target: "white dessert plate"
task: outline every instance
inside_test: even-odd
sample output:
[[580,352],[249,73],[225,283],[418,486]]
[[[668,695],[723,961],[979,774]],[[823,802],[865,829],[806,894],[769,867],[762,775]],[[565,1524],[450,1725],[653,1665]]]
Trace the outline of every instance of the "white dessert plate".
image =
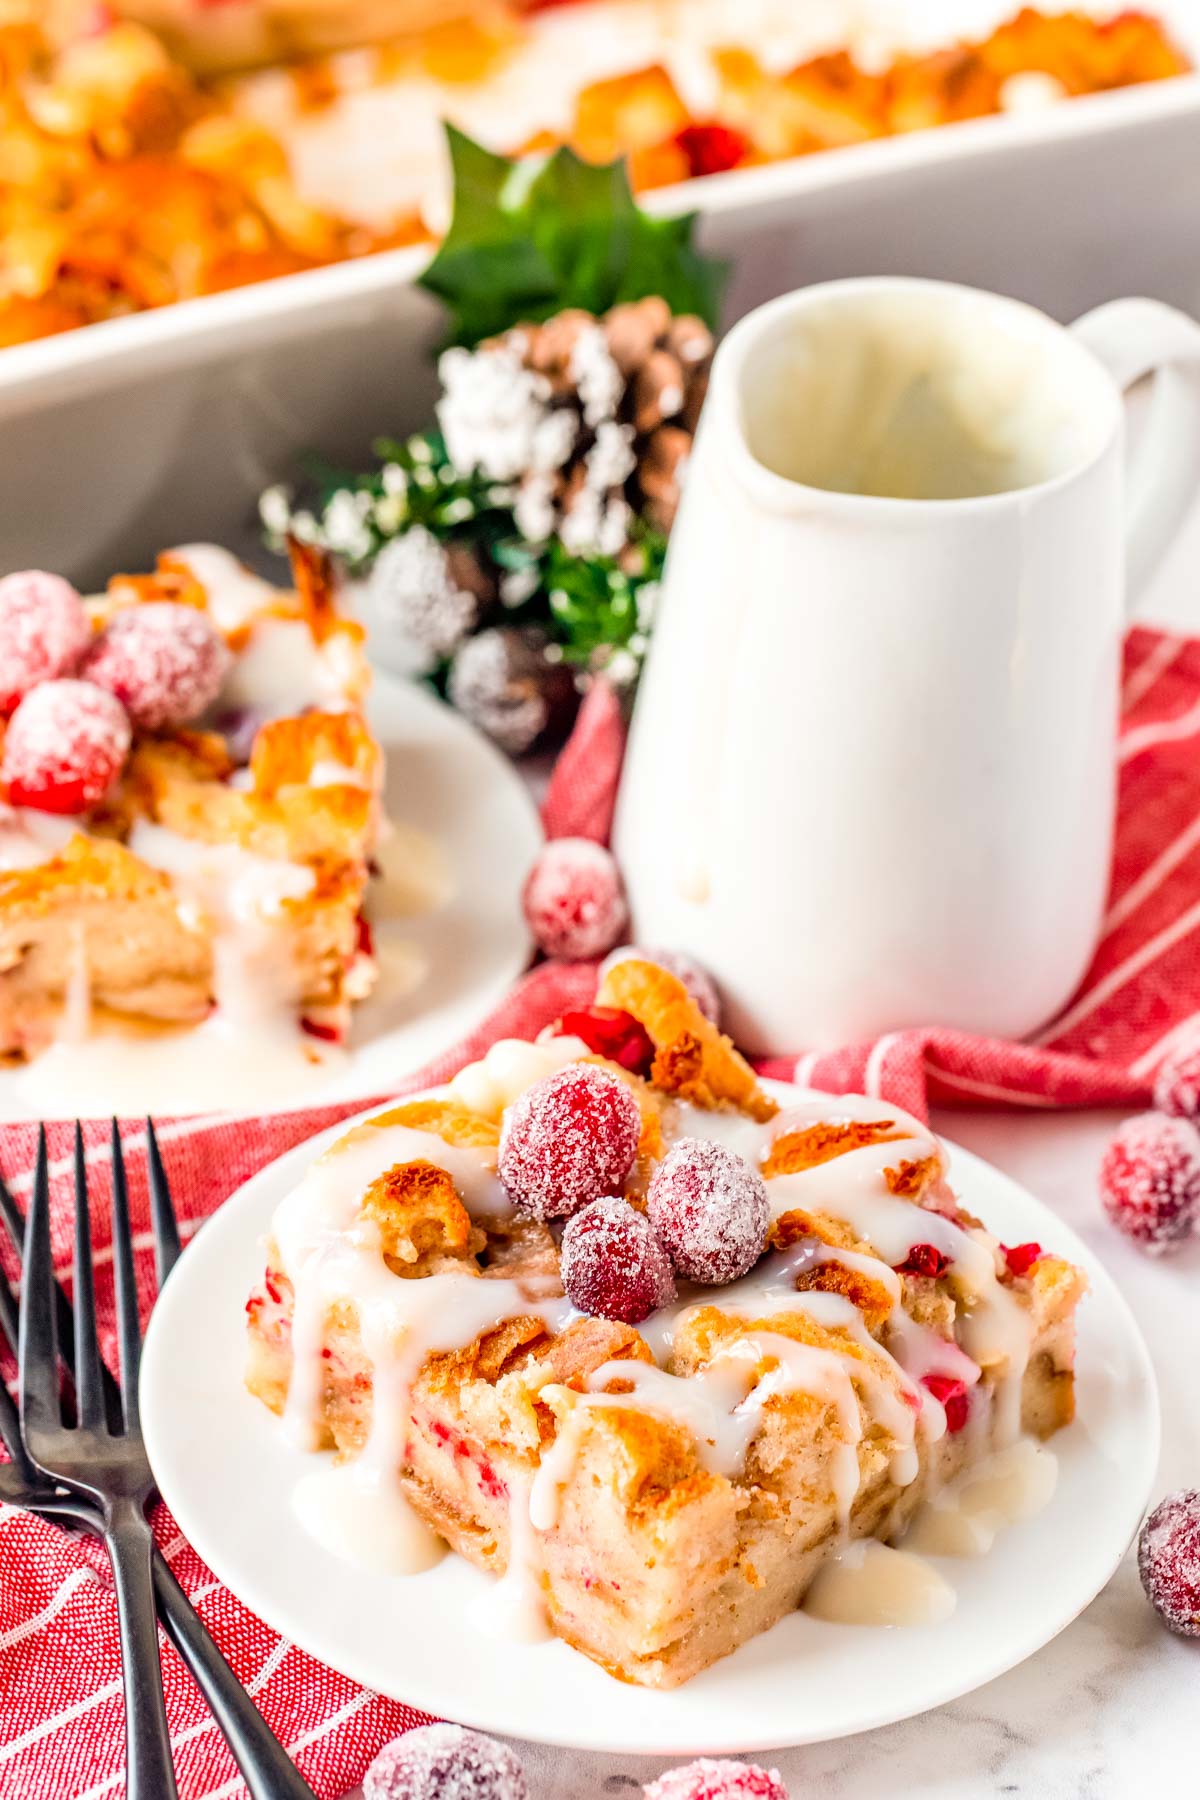
[[315,1656],[376,1691],[481,1729],[583,1749],[668,1755],[753,1751],[827,1740],[924,1712],[996,1677],[1051,1642],[1108,1583],[1140,1522],[1158,1460],[1159,1410],[1153,1371],[1141,1335],[1113,1280],[1084,1243],[1026,1190],[978,1157],[952,1146],[953,1176],[964,1203],[1009,1242],[1041,1240],[1085,1267],[1092,1287],[1079,1321],[1078,1421],[1051,1442],[1060,1466],[1055,1496],[1039,1515],[1000,1534],[990,1554],[971,1560],[932,1559],[958,1590],[957,1610],[943,1624],[897,1628],[834,1625],[797,1613],[674,1692],[653,1692],[618,1682],[559,1640],[530,1646],[483,1636],[470,1625],[472,1606],[491,1580],[454,1555],[416,1577],[389,1577],[348,1566],[313,1543],[291,1513],[290,1490],[316,1464],[285,1443],[279,1423],[242,1386],[245,1298],[262,1271],[262,1239],[274,1207],[339,1127],[286,1154],[242,1187],[201,1231],[169,1279],[150,1322],[142,1368],[142,1420],[158,1484],[180,1527],[219,1578],[269,1624]]
[[[421,686],[375,669],[368,712],[386,759],[384,809],[397,834],[380,847],[385,876],[368,895],[381,971],[376,990],[356,1011],[347,1051],[312,1076],[287,1079],[293,1059],[281,1067],[264,1058],[259,1091],[248,1088],[245,1058],[223,1072],[219,1057],[206,1056],[198,1073],[188,1035],[164,1045],[153,1071],[154,1093],[144,1091],[145,1062],[134,1076],[99,1057],[81,1074],[73,1062],[68,1098],[50,1076],[33,1087],[22,1069],[0,1070],[0,1118],[119,1112],[264,1111],[381,1095],[470,1030],[507,992],[528,962],[531,946],[520,903],[523,882],[543,838],[529,789],[510,762],[460,715]],[[400,894],[392,867],[408,880]]]

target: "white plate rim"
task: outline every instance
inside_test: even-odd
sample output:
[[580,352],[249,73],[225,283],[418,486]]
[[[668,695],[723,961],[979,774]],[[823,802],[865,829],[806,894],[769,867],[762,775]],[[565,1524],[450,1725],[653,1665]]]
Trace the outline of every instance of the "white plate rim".
[[[948,1137],[938,1134],[955,1167],[1006,1187],[1041,1214],[1053,1230],[1055,1247],[1086,1270],[1092,1299],[1102,1296],[1120,1332],[1130,1380],[1138,1390],[1140,1432],[1137,1479],[1126,1479],[1120,1525],[1112,1527],[1108,1553],[1050,1625],[1031,1628],[1026,1642],[972,1668],[970,1675],[952,1675],[932,1685],[920,1704],[897,1707],[883,1702],[833,1729],[765,1734],[757,1728],[716,1729],[704,1742],[681,1743],[667,1733],[653,1741],[641,1734],[622,1737],[619,1730],[556,1727],[553,1708],[533,1731],[525,1719],[517,1730],[466,1689],[447,1708],[444,1697],[423,1690],[420,1670],[389,1688],[376,1667],[341,1653],[334,1664],[303,1622],[226,1562],[203,1517],[179,1491],[162,1494],[184,1536],[213,1571],[249,1609],[307,1653],[351,1679],[423,1711],[480,1729],[560,1748],[620,1755],[740,1755],[832,1741],[916,1717],[975,1691],[1024,1663],[1058,1637],[1107,1586],[1126,1554],[1144,1515],[1158,1465],[1161,1435],[1161,1408],[1156,1375],[1142,1332],[1115,1279],[1083,1239],[1020,1182]],[[186,1258],[171,1275],[148,1325],[142,1359],[142,1427],[155,1474],[169,1467],[170,1358],[168,1349]],[[252,1207],[264,1189],[274,1192],[283,1177],[299,1171],[332,1140],[381,1109],[374,1105],[284,1153],[241,1185],[205,1224],[205,1232],[223,1218],[228,1233],[238,1211]],[[762,1085],[780,1099],[812,1095],[813,1090],[765,1078]],[[653,1691],[614,1683],[614,1713],[619,1715],[621,1694],[645,1695]],[[717,1677],[741,1652],[703,1672]],[[556,1641],[555,1650],[579,1656]]]

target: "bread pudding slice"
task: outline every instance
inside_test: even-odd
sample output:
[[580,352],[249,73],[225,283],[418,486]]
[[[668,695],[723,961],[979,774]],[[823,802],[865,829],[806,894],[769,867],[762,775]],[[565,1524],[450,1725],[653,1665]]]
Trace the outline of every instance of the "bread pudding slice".
[[119,777],[86,809],[52,815],[28,803],[0,807],[0,1057],[27,1059],[46,1047],[63,1027],[67,1005],[142,1024],[191,1025],[224,1006],[282,1008],[319,1038],[344,1036],[353,1002],[369,992],[374,972],[362,907],[378,825],[382,759],[362,710],[369,676],[359,627],[337,615],[327,566],[298,546],[292,591],[278,591],[214,545],[195,545],[166,553],[150,576],[117,576],[86,608],[97,646],[108,628],[146,608],[180,618],[199,611],[223,643],[224,678],[202,715],[187,725],[147,729],[137,724]]
[[[583,1040],[550,1032],[534,1045],[502,1040],[436,1097],[399,1104],[358,1126],[328,1149],[276,1211],[263,1279],[248,1299],[248,1385],[302,1444],[332,1451],[352,1476],[402,1497],[454,1550],[498,1577],[509,1616],[544,1624],[619,1678],[654,1687],[675,1687],[798,1607],[818,1572],[858,1539],[894,1540],[952,1477],[1023,1435],[1045,1438],[1073,1417],[1074,1313],[1086,1286],[1080,1270],[1030,1244],[1007,1251],[955,1202],[942,1147],[929,1129],[892,1106],[858,1097],[807,1097],[781,1112],[672,976],[646,962],[627,963],[618,993],[654,1039],[654,1065],[642,1073],[604,1066]],[[704,1047],[719,1078],[699,1105],[660,1083],[682,1039]],[[680,1264],[724,1257],[733,1243],[738,1258],[732,1278],[683,1281]],[[676,1277],[632,1251],[653,1236],[675,1246]],[[626,1168],[624,1196],[585,1197],[610,1183],[617,1145]],[[722,1178],[700,1193],[696,1173],[715,1168]],[[660,1136],[647,1153],[647,1118]]]

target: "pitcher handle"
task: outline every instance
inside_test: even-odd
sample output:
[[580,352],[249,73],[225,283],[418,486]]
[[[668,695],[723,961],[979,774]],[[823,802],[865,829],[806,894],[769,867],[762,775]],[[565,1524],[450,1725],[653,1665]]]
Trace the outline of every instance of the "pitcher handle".
[[1180,311],[1151,298],[1124,298],[1099,306],[1073,323],[1069,329],[1099,361],[1123,391],[1151,372],[1155,373],[1150,415],[1130,467],[1126,536],[1126,603],[1132,605],[1181,525],[1200,487],[1200,325]]

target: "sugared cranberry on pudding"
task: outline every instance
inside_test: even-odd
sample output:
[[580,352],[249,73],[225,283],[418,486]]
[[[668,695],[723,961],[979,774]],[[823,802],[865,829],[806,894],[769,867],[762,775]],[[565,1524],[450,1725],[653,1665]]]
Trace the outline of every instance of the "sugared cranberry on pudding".
[[622,1198],[609,1196],[592,1202],[568,1219],[561,1241],[561,1277],[568,1296],[583,1313],[635,1325],[674,1299],[676,1290],[670,1258],[648,1219]]
[[92,648],[84,667],[88,678],[117,695],[137,728],[154,733],[178,727],[198,719],[216,698],[232,660],[226,645],[204,613],[191,606],[169,602],[151,602],[118,612]]
[[91,641],[91,630],[81,598],[72,585],[59,576],[39,570],[17,572],[0,579],[0,714],[11,712],[22,698],[39,684],[75,672]]
[[687,1137],[677,1141],[654,1173],[647,1194],[647,1210],[679,1273],[695,1281],[717,1284],[729,1283],[747,1272],[762,1255],[771,1214],[766,1185],[761,1175],[742,1157],[717,1141]]
[[631,1091],[620,1078],[594,1065],[573,1064],[533,1084],[506,1113],[499,1149],[498,1172],[514,1207],[526,1216],[546,1220],[566,1217],[594,1199],[620,1191],[636,1156],[642,1119]]
[[12,805],[51,813],[80,814],[101,801],[118,778],[131,745],[131,724],[119,699],[90,681],[63,679],[41,683],[22,699],[7,726],[0,774]]

